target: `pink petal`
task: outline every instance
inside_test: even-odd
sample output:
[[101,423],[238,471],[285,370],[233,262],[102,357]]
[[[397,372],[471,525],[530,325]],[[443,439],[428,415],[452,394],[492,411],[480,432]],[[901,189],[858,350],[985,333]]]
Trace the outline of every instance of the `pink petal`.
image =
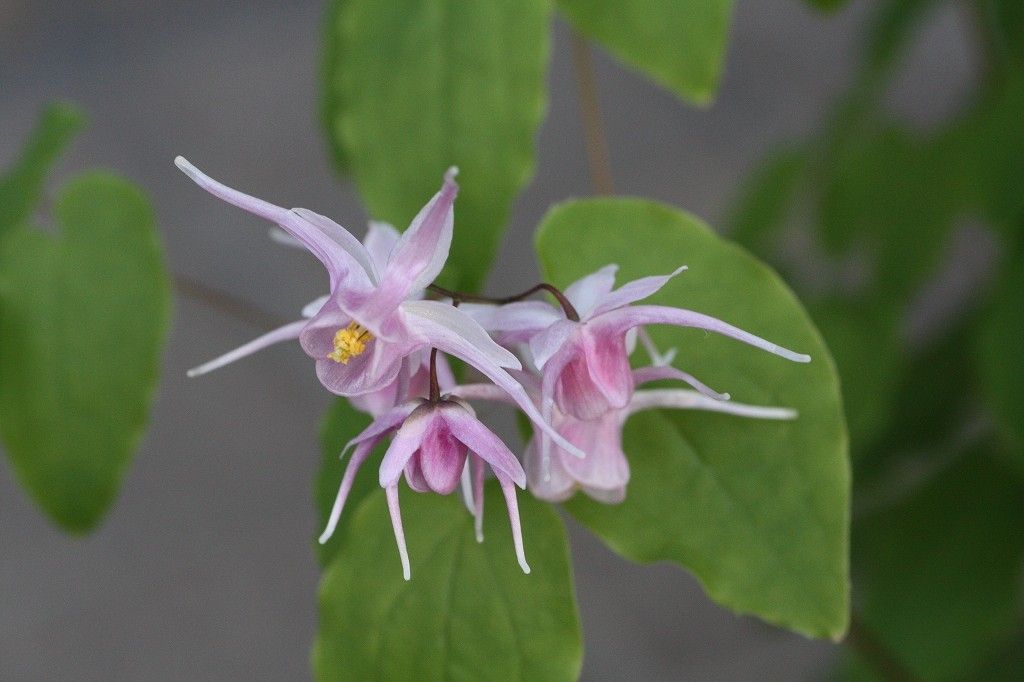
[[301,331],[307,324],[307,320],[300,320],[280,327],[253,340],[221,356],[188,371],[187,376],[196,377],[217,369],[272,345],[280,342],[298,338]]
[[726,393],[719,393],[713,390],[689,374],[673,367],[666,366],[648,367],[635,370],[633,374],[636,385],[652,381],[669,379],[674,380],[680,380],[690,385],[703,394],[715,400],[724,401],[730,400],[730,395]]
[[534,363],[539,369],[543,369],[553,356],[561,350],[582,330],[582,324],[562,318],[531,338],[529,344]]
[[326,543],[331,537],[335,531],[341,514],[359,468],[370,454],[380,438],[378,438],[360,442],[348,464],[345,471],[325,529],[319,539],[320,544]]
[[421,459],[418,453],[409,459],[404,468],[405,478],[410,488],[419,493],[426,493],[431,491],[431,487],[424,476],[421,464]]
[[526,561],[523,543],[522,531],[518,508],[515,488],[507,475],[499,470],[495,470],[495,475],[498,480],[506,501],[517,560],[524,573],[529,574],[530,568]]
[[501,471],[522,488],[526,487],[526,476],[521,464],[505,443],[481,422],[460,406],[452,403],[442,404],[440,412],[447,424],[451,434],[475,454],[490,464],[495,471]]
[[[301,242],[328,270],[332,290],[337,283],[350,276],[365,281],[369,280],[370,272],[366,267],[370,260],[361,244],[341,226],[311,212],[299,213],[305,209],[288,210],[226,186],[204,174],[180,155],[174,163],[199,186],[224,201],[277,224],[291,236]],[[309,216],[317,216],[312,221]]]
[[666,276],[651,276],[638,279],[628,283],[604,297],[593,311],[592,316],[596,316],[614,309],[622,307],[651,296],[663,287],[667,282],[680,273],[686,270],[687,266],[682,266]]
[[404,421],[387,450],[381,463],[379,471],[379,482],[382,487],[386,487],[396,484],[400,477],[407,462],[419,448],[424,434],[426,430],[437,416],[437,411],[432,405],[422,404]]
[[[440,337],[451,339],[460,345],[469,344],[473,346],[476,354],[487,358],[490,363],[503,367],[521,369],[521,363],[511,352],[497,344],[477,322],[454,306],[437,301],[425,301],[407,301],[402,305],[410,330],[414,333],[418,331],[422,339],[426,341]],[[428,342],[423,345],[441,348],[437,343]],[[451,352],[455,357],[460,357],[457,353]]]
[[390,223],[370,220],[367,233],[363,240],[364,245],[369,256],[378,273],[383,272],[386,268],[391,251],[398,242],[400,237],[399,233]]
[[414,400],[395,407],[374,419],[366,428],[347,443],[342,451],[341,456],[345,455],[348,450],[365,442],[378,440],[388,432],[399,427],[417,407],[424,403],[419,400]]
[[604,504],[611,505],[621,504],[625,500],[626,494],[626,486],[609,489],[594,488],[583,486],[582,488],[584,493],[593,499]]
[[453,204],[458,191],[458,186],[453,179],[458,170],[451,168],[445,175],[443,187],[419,212],[391,252],[388,264],[383,276],[384,281],[393,280],[405,287],[407,292],[426,288],[440,273],[448,256],[453,230]]
[[602,490],[611,490],[625,487],[631,477],[628,462],[622,447],[622,420],[617,412],[608,413],[602,420],[586,422],[569,418],[558,428],[571,442],[575,443],[588,452],[588,456],[581,460],[558,453],[554,459],[561,462],[568,475],[583,487]]
[[[458,485],[460,476],[466,460],[467,452],[465,445],[454,431],[449,419],[435,419],[423,434],[417,459],[424,478],[430,489],[438,494],[447,495],[454,491]],[[468,415],[463,408],[448,408],[443,404],[438,408],[442,415],[447,416],[447,412],[456,410]]]
[[644,306],[630,306],[605,313],[592,319],[589,324],[596,334],[622,334],[635,326],[654,324],[667,324],[684,327],[692,327],[708,330],[743,342],[792,361],[804,363],[810,361],[810,356],[791,351],[715,318],[693,311],[669,307],[648,305]]
[[[411,301],[404,304],[409,325],[416,331],[423,340],[424,345],[437,348],[468,363],[509,394],[527,417],[574,455],[582,457],[583,453],[563,439],[542,417],[522,386],[513,379],[494,359],[494,352],[480,346],[435,319],[420,316],[416,307],[428,303],[437,303],[426,301]],[[509,358],[514,361],[517,369],[519,364],[517,359],[508,352]],[[495,348],[503,350],[494,344]]]
[[463,304],[458,308],[475,320],[487,331],[498,336],[505,343],[516,343],[529,341],[532,337],[560,320],[565,319],[563,313],[544,301],[520,301],[503,305]]
[[408,582],[411,578],[411,574],[410,565],[401,516],[398,493],[397,484],[386,487],[386,492],[387,502],[395,536],[399,551],[403,572],[403,578]]
[[539,499],[556,503],[562,502],[572,497],[577,487],[576,483],[567,472],[560,457],[552,457],[548,464],[547,471],[545,471],[538,439],[534,437],[527,446],[524,457],[529,489],[532,494]]
[[582,278],[571,284],[563,292],[573,305],[582,320],[588,319],[594,309],[612,290],[618,267],[617,265],[607,265],[597,271]]

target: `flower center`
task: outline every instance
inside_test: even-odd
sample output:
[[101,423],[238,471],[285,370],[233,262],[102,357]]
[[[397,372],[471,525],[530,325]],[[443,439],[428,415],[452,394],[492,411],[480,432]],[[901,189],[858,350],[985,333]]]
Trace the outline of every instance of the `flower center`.
[[351,358],[362,354],[365,350],[367,345],[373,338],[372,334],[365,328],[353,321],[346,327],[337,331],[333,340],[334,350],[327,357],[342,364],[347,364]]

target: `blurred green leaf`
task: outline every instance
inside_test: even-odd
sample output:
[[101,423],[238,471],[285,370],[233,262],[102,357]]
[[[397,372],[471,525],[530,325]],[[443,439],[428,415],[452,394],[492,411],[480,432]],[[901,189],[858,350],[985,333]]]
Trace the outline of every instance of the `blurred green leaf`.
[[828,11],[833,11],[843,6],[847,3],[847,0],[807,0],[808,3],[817,8]]
[[762,253],[773,251],[780,231],[784,228],[794,203],[807,163],[806,153],[802,150],[786,150],[773,153],[766,157],[744,182],[730,219],[728,237],[749,249]]
[[343,147],[335,141],[336,137],[335,125],[342,110],[340,87],[343,69],[341,39],[344,28],[342,24],[342,11],[346,4],[346,0],[330,0],[326,6],[322,35],[319,72],[320,82],[320,90],[318,94],[318,112],[328,145],[328,149],[337,172],[347,174],[351,168]]
[[607,199],[564,203],[548,213],[536,237],[544,274],[561,286],[609,262],[620,264],[620,281],[669,272],[683,263],[691,267],[652,298],[652,302],[689,308],[715,316],[813,357],[810,365],[799,365],[700,330],[653,328],[652,335],[661,347],[678,347],[677,366],[697,372],[702,380],[747,404],[795,407],[801,416],[792,422],[768,422],[707,413],[658,412],[636,415],[626,427],[625,446],[633,473],[625,503],[611,507],[580,498],[567,504],[569,511],[619,553],[638,562],[673,561],[693,571],[713,599],[730,608],[812,636],[838,638],[846,629],[848,604],[847,565],[850,481],[846,434],[836,374],[828,351],[800,304],[777,275],[740,248],[719,238],[693,217],[663,205],[634,199]]
[[599,42],[622,61],[639,70],[680,97],[698,104],[710,104],[717,89],[724,61],[733,1],[729,0],[635,0],[631,2],[620,2],[616,0],[558,0],[559,7],[569,22],[585,35]]
[[85,116],[70,104],[53,104],[45,109],[37,126],[14,166],[0,180],[0,239],[8,231],[30,219],[32,213],[40,202],[45,181],[53,164],[66,146],[85,125]]
[[324,574],[320,592],[320,631],[313,650],[313,667],[318,680],[576,680],[582,662],[582,646],[564,526],[555,511],[525,494],[519,496],[525,546],[532,573],[524,576],[515,558],[507,514],[500,490],[493,481],[486,489],[485,542],[475,543],[472,519],[456,494],[445,498],[402,491],[402,511],[412,570],[412,581],[404,582],[383,492],[377,490],[359,506],[350,531],[359,541],[345,544]]
[[978,364],[985,394],[1014,453],[1020,466],[1024,468],[1024,256],[1017,255],[1007,267],[996,296],[983,321],[978,340]]
[[[319,522],[314,537],[318,538],[326,524],[338,490],[348,459],[342,460],[339,456],[345,445],[370,424],[369,415],[356,411],[346,399],[338,398],[323,417],[320,436],[323,459],[316,478],[314,499]],[[362,500],[379,487],[377,478],[371,470],[385,448],[383,442],[370,457],[360,473],[355,479],[337,528],[330,540],[322,545],[314,540],[319,563],[323,567],[328,565],[347,537],[350,521]]]
[[967,454],[908,498],[854,522],[853,542],[854,575],[861,616],[867,627],[916,674],[925,680],[960,679],[998,650],[1012,634],[1019,613],[1020,563],[1024,547],[1024,490],[1018,480],[980,448]]
[[82,532],[94,527],[113,502],[133,450],[143,432],[159,372],[159,361],[169,315],[169,287],[150,203],[135,186],[110,174],[95,172],[81,176],[63,188],[53,209],[59,236],[21,226],[13,229],[0,247],[0,428],[16,473],[42,508],[67,531]]
[[897,320],[889,307],[873,303],[834,300],[815,305],[812,310],[814,320],[826,341],[838,369],[854,461],[860,460],[864,453],[864,448],[891,422],[898,381],[904,370],[905,359],[897,333]]
[[549,56],[550,4],[547,0],[497,0],[470,4],[453,0],[413,0],[401,3],[381,3],[368,0],[334,0],[338,6],[329,13],[336,33],[325,54],[335,56],[336,68],[324,67],[329,81],[323,107],[330,117],[331,143],[348,163],[371,215],[403,229],[426,201],[439,188],[445,169],[454,164],[460,168],[461,191],[456,206],[457,227],[450,257],[441,284],[470,291],[479,288],[491,264],[508,217],[511,201],[533,173],[534,138],[546,107],[546,68]]

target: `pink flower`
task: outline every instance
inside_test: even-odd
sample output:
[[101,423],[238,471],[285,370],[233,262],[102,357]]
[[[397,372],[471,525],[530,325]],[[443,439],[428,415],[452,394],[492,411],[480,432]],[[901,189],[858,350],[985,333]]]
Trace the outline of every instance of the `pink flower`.
[[473,463],[473,498],[478,540],[482,539],[484,462],[490,465],[503,491],[508,509],[517,559],[524,572],[530,573],[524,554],[521,528],[514,486],[526,487],[526,476],[521,464],[503,442],[476,418],[471,408],[457,399],[443,398],[438,402],[412,401],[383,414],[345,447],[355,449],[347,467],[325,530],[319,541],[325,543],[334,532],[357,471],[378,442],[390,434],[397,431],[380,465],[379,482],[386,492],[393,527],[406,581],[410,579],[410,567],[399,506],[398,484],[403,474],[410,488],[418,492],[433,492],[446,495],[456,490],[468,459]]
[[[537,435],[529,442],[525,454],[525,463],[530,491],[538,498],[553,502],[565,501],[579,489],[598,502],[616,505],[624,500],[631,471],[622,444],[623,427],[629,417],[640,411],[655,408],[693,409],[711,411],[758,419],[789,420],[797,416],[795,411],[783,408],[753,406],[717,399],[697,391],[681,389],[636,390],[625,407],[608,411],[597,420],[589,422],[556,411],[553,424],[568,440],[589,453],[584,460],[569,456],[561,448],[555,447],[546,466]],[[660,368],[646,368],[634,371],[634,381],[639,384],[661,378],[678,378]]]
[[[553,502],[563,502],[579,490],[602,503],[615,504],[623,501],[630,475],[629,463],[622,447],[622,430],[628,418],[639,411],[656,408],[693,409],[711,411],[758,419],[787,420],[796,418],[797,413],[792,409],[754,406],[728,401],[728,395],[716,394],[705,387],[698,391],[679,389],[648,389],[635,391],[625,407],[608,411],[596,420],[584,421],[555,409],[553,425],[565,438],[587,452],[586,458],[580,460],[557,447],[547,460],[544,455],[542,434],[536,431],[527,446],[524,457],[529,489],[538,498]],[[466,400],[482,400],[508,402],[508,398],[493,386],[485,384],[471,384],[454,387],[452,394]],[[632,370],[632,378],[636,385],[667,378],[690,382],[693,378],[671,367],[655,366]],[[523,381],[535,398],[539,400],[539,384],[524,376]]]
[[[411,376],[417,366],[405,360],[435,348],[467,362],[508,393],[532,420],[560,440],[543,419],[522,388],[505,370],[522,367],[514,355],[497,344],[473,319],[450,304],[422,299],[422,292],[442,270],[448,255],[453,229],[453,206],[457,190],[454,167],[445,174],[443,185],[396,240],[383,226],[371,227],[364,245],[338,223],[304,208],[285,209],[233,189],[210,178],[180,156],[174,163],[210,194],[276,224],[320,260],[327,271],[330,294],[306,307],[308,318],[281,327],[193,371],[198,374],[223,365],[276,342],[298,337],[305,352],[315,360],[317,376],[326,388],[337,395],[356,396],[383,391],[401,379],[403,364]],[[573,452],[575,447],[561,440],[560,444]]]

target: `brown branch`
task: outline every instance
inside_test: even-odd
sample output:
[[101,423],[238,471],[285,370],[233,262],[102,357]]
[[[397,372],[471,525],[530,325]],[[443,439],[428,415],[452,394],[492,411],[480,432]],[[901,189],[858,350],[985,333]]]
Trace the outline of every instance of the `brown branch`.
[[204,304],[239,321],[259,329],[270,330],[285,325],[290,321],[256,307],[244,300],[222,291],[181,275],[175,274],[172,278],[174,287],[178,294],[185,297]]
[[603,195],[610,195],[614,193],[609,151],[601,114],[591,50],[587,40],[573,30],[571,36],[572,55],[578,90],[580,113],[586,144],[586,149],[591,179],[596,194]]
[[915,682],[919,679],[885,644],[874,635],[854,613],[850,620],[849,630],[843,643],[852,650],[865,662],[884,680],[891,682]]

